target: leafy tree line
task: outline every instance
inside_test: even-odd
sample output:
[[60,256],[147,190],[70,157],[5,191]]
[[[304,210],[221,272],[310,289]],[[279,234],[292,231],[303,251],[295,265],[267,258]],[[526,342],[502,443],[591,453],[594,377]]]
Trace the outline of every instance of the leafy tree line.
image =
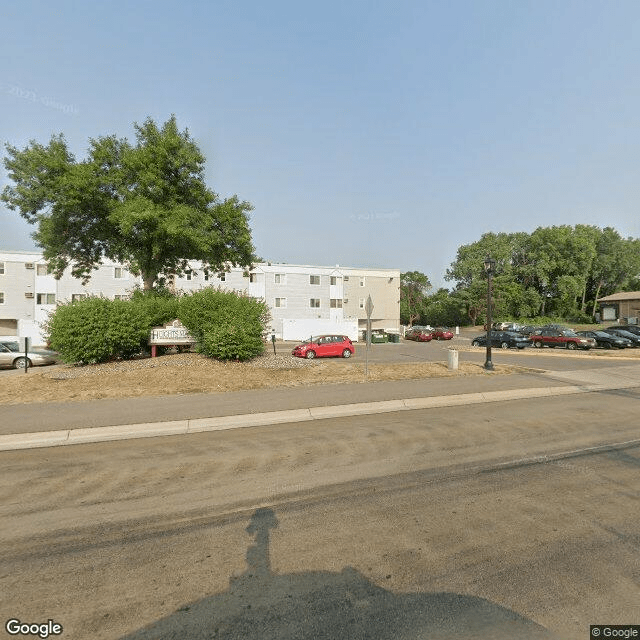
[[[445,280],[455,283],[452,292],[444,288],[429,296],[425,291],[418,305],[408,314],[408,295],[402,286],[401,319],[408,324],[413,316],[431,324],[462,324],[483,322],[486,314],[487,281],[483,266],[484,256],[491,255],[497,262],[497,270],[493,280],[493,316],[502,319],[517,319],[549,317],[588,322],[593,318],[597,310],[597,299],[616,292],[640,289],[640,240],[622,237],[615,229],[585,225],[538,227],[533,233],[486,233],[477,242],[459,247],[456,259],[445,274]],[[412,272],[411,282],[416,281],[416,272]]]

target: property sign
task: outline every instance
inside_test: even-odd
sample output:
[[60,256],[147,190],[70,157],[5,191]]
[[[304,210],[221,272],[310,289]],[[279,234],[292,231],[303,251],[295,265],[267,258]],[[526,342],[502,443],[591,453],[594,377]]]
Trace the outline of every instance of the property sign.
[[193,337],[179,320],[176,320],[161,327],[156,327],[151,330],[149,341],[149,345],[169,345],[192,344],[196,342]]

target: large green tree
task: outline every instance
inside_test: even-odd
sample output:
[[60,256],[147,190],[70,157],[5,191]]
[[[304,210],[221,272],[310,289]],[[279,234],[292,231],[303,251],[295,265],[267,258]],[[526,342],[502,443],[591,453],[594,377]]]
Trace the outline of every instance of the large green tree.
[[426,296],[432,285],[428,277],[424,273],[417,271],[401,273],[400,317],[403,323],[411,326],[417,319],[421,317]]
[[76,161],[62,134],[52,137],[47,146],[33,141],[23,150],[7,144],[4,165],[13,184],[5,187],[1,199],[37,228],[33,236],[57,278],[70,263],[73,275],[87,282],[102,259],[108,258],[128,265],[133,273],[142,275],[145,291],[169,277],[183,274],[188,268],[188,259],[201,261],[206,271],[223,271],[233,266],[249,267],[255,259],[247,214],[253,207],[236,196],[223,199],[206,186],[204,178],[205,158],[187,130],[180,131],[174,115],[160,127],[150,118],[140,125],[135,123],[136,143],[110,136],[91,139],[87,159]]

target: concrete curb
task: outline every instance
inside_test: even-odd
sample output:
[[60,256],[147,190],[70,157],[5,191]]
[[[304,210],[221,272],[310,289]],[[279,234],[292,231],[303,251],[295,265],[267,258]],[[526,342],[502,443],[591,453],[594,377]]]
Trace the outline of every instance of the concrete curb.
[[574,394],[639,386],[637,381],[631,379],[627,382],[617,382],[613,384],[588,384],[559,387],[546,387],[427,397],[350,404],[217,417],[111,426],[13,434],[0,436],[0,451],[16,450],[150,437],[177,435],[297,422],[402,411],[437,408]]

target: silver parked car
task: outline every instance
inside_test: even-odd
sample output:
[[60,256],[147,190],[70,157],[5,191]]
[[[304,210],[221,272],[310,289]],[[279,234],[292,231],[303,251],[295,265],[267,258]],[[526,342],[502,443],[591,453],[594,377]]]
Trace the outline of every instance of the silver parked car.
[[[20,345],[18,341],[13,341],[2,340],[0,343],[0,367],[10,366],[17,369],[24,368],[25,364],[25,353],[20,351]],[[53,364],[57,361],[58,355],[56,352],[44,349],[30,348],[26,355],[28,367],[40,365]]]

